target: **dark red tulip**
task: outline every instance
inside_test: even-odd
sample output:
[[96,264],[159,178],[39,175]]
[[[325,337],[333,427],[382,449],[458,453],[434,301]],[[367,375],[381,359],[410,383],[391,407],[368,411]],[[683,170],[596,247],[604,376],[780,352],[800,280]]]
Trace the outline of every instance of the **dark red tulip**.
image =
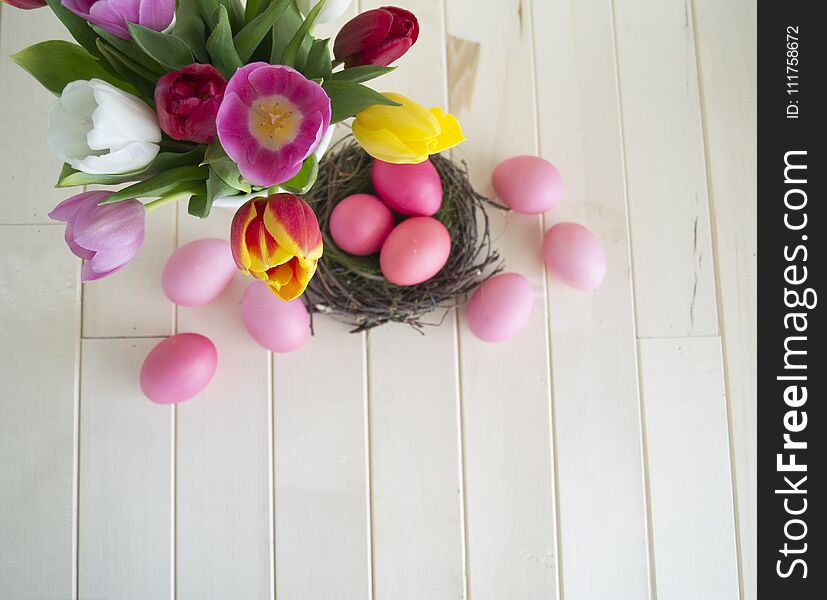
[[162,130],[174,139],[190,141],[202,144],[210,143],[216,136],[216,116],[222,101],[227,82],[212,65],[195,63],[165,75],[158,80],[154,94],[159,124]]
[[414,14],[404,9],[396,7],[383,7],[362,13],[346,23],[337,36],[334,45],[334,54],[337,60],[344,62],[346,68],[363,65],[387,66],[405,54],[416,41],[419,34],[419,24]]
[[4,3],[17,8],[28,10],[39,8],[46,6],[45,0],[0,0],[0,2]]

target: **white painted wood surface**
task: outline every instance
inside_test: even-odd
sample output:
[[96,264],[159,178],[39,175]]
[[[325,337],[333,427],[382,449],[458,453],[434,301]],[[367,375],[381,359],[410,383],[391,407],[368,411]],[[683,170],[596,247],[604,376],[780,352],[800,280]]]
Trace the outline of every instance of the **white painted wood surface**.
[[142,359],[161,338],[87,340],[82,342],[81,375],[83,394],[80,405],[79,446],[80,497],[78,520],[81,531],[78,552],[78,596],[83,598],[160,599],[172,597],[170,588],[172,566],[169,540],[172,532],[171,498],[172,408],[155,406],[145,401],[133,382],[138,378]]
[[[174,247],[200,237],[226,237],[231,214],[219,211],[202,223],[169,206],[150,214],[150,234],[140,257],[121,274],[80,288],[78,266],[45,214],[68,193],[50,189],[56,172],[39,125],[51,98],[8,61],[7,54],[62,31],[47,11],[0,10],[2,162],[0,180],[9,199],[0,217],[0,555],[0,598],[352,599],[528,599],[755,598],[755,43],[755,7],[747,1],[673,0],[405,0],[422,24],[421,40],[378,87],[448,108],[458,116],[469,139],[453,154],[468,161],[476,187],[490,194],[489,173],[498,160],[519,153],[540,154],[560,167],[566,187],[563,203],[542,217],[496,215],[492,226],[508,268],[530,279],[536,298],[530,324],[517,338],[498,346],[479,342],[466,327],[462,311],[423,336],[397,325],[353,336],[342,325],[317,316],[315,337],[297,353],[273,356],[252,343],[240,322],[239,301],[248,280],[239,275],[218,301],[201,308],[174,308],[160,292],[160,268]],[[154,406],[141,398],[136,375],[141,359],[157,340],[178,330],[207,334],[218,346],[220,366],[210,387],[197,399],[176,408]],[[608,254],[608,278],[596,293],[573,292],[545,273],[538,249],[544,228],[563,220],[579,220],[598,234]],[[361,0],[361,10],[383,5],[379,0]]]
[[645,405],[645,422],[652,509],[652,548],[657,597],[679,600],[724,600],[738,597],[738,583],[732,496],[728,455],[728,437],[720,342],[718,337],[644,339],[639,342],[642,368],[641,387]]

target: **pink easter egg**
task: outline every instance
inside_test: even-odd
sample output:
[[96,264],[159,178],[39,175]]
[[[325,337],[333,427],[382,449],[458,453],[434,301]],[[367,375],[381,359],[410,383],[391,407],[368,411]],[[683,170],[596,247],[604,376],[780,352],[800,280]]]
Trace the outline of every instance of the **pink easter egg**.
[[372,179],[375,190],[381,199],[392,209],[404,215],[411,216],[431,216],[438,211],[442,203],[443,191],[441,181],[434,165],[428,160],[418,164],[394,164],[375,159],[372,168]]
[[605,275],[606,267],[606,259],[600,240],[587,228],[574,222],[562,222],[551,227],[544,236],[543,249],[544,261],[550,272],[571,287],[582,290],[595,290],[601,283]]
[[382,247],[380,255],[380,267],[383,275],[391,283],[401,286],[409,286],[421,283],[436,275],[446,263],[450,254],[451,244],[450,234],[442,223],[431,217],[413,217],[399,223],[389,235]]
[[379,252],[384,241],[394,227],[394,219],[391,210],[378,198],[369,194],[353,194],[340,201],[334,208],[330,217],[330,233],[336,245],[346,252],[358,256],[365,256]]
[[214,238],[206,238],[189,242],[176,250],[168,259],[162,272],[162,286],[165,294],[174,303],[185,306],[194,306],[206,304],[220,295],[229,284],[237,269],[233,259],[229,243],[225,240]]
[[255,280],[245,289],[242,299],[242,317],[247,330],[253,339],[260,345],[269,350],[279,353],[291,352],[301,347],[305,342],[310,332],[310,319],[306,308],[301,299],[284,301],[271,292],[265,283]]
[[559,171],[549,162],[537,156],[517,156],[503,161],[497,165],[492,174],[492,185],[497,196],[504,204],[517,212],[525,214],[541,214],[553,208],[562,198],[563,184]]
[[207,338],[201,335],[192,333],[182,333],[170,337],[157,344],[144,359],[140,374],[140,385],[145,397],[158,404],[170,404],[183,402],[192,398],[202,391],[211,381],[217,365],[217,352],[213,343]]
[[481,340],[488,342],[502,342],[515,336],[525,327],[530,317],[534,300],[531,284],[525,277],[516,273],[503,273],[488,279],[474,292],[467,306],[466,319],[473,334]]

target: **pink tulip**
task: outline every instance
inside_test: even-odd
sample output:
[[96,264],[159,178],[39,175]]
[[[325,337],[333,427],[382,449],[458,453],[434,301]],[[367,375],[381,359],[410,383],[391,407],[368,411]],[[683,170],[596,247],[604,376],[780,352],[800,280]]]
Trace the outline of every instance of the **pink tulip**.
[[0,2],[7,4],[13,7],[21,9],[28,10],[39,8],[46,6],[45,0],[0,0]]
[[222,146],[231,159],[238,164],[241,175],[254,185],[268,187],[287,181],[297,174],[306,158],[315,151],[330,124],[331,112],[330,100],[320,85],[307,79],[297,71],[287,66],[255,62],[238,69],[228,83],[217,116],[217,133]]
[[85,282],[99,279],[118,271],[137,255],[144,241],[145,209],[139,200],[127,200],[104,205],[98,205],[113,193],[109,191],[92,191],[76,195],[58,204],[49,214],[51,219],[66,223],[65,240],[72,253],[84,260],[81,272],[81,280]]
[[387,66],[405,54],[417,40],[419,33],[419,24],[414,14],[404,9],[396,7],[383,7],[378,9],[369,10],[358,15],[345,24],[337,36],[334,45],[334,55],[337,60],[344,62],[345,68],[364,65]]
[[216,136],[216,116],[226,88],[226,81],[213,65],[196,63],[184,67],[180,70],[169,73],[160,78],[156,85],[154,96],[159,124],[162,130],[174,139],[191,141],[201,144],[209,144]]
[[110,33],[123,39],[131,39],[126,23],[138,24],[156,31],[162,31],[172,23],[176,4],[174,0],[61,0],[62,5],[84,19]]

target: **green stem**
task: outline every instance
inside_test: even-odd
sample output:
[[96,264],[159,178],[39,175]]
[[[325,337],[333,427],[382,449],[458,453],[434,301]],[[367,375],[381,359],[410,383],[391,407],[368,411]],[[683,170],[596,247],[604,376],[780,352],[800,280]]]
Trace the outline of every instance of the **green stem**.
[[167,204],[191,197],[195,192],[189,189],[183,191],[172,193],[147,203],[143,205],[147,213]]
[[181,142],[165,138],[160,141],[160,147],[164,150],[168,150],[178,152],[188,152],[193,150],[196,146],[192,144],[185,142]]

